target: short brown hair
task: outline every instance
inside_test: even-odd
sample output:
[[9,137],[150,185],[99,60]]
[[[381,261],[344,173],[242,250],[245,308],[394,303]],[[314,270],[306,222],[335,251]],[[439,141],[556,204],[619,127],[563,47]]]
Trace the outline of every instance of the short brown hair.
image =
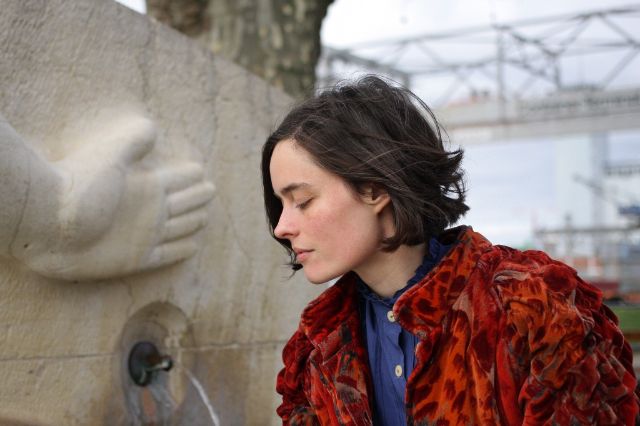
[[299,269],[289,241],[275,237],[274,232],[282,212],[282,204],[273,191],[270,173],[270,162],[275,147],[281,140],[292,139],[309,153],[319,166],[341,177],[360,193],[364,184],[372,184],[387,191],[390,196],[396,234],[383,241],[383,249],[393,251],[403,244],[412,245],[423,243],[457,221],[468,209],[465,200],[464,174],[461,168],[463,153],[461,149],[448,151],[444,148],[442,128],[427,105],[408,89],[391,84],[377,76],[369,75],[351,83],[341,83],[303,102],[290,111],[279,126],[268,138],[263,147],[262,158],[262,174],[265,206],[271,235],[288,250],[294,270]]

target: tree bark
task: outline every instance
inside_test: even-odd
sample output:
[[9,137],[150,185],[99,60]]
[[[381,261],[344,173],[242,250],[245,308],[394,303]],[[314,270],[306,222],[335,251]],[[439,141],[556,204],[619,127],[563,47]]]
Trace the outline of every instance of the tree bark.
[[239,64],[295,97],[299,98],[312,94],[315,82],[315,69],[320,53],[320,28],[329,6],[334,0],[147,0],[147,10],[150,15],[191,37],[197,39],[213,51]]

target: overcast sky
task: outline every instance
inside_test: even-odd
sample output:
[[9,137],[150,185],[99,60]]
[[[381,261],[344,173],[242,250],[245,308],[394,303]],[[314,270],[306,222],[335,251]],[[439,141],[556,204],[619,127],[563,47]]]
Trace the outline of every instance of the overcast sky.
[[330,7],[322,29],[322,39],[324,43],[336,47],[345,47],[360,42],[383,39],[387,37],[403,37],[409,35],[447,31],[458,28],[480,25],[489,25],[493,22],[502,23],[517,20],[577,13],[623,6],[638,3],[627,0],[563,0],[559,1],[543,0],[456,0],[449,1],[436,0],[336,0]]

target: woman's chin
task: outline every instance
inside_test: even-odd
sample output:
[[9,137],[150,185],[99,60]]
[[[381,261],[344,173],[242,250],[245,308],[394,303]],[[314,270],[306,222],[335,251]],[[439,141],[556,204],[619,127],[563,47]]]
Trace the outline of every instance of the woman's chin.
[[321,277],[316,276],[307,274],[305,274],[307,280],[313,284],[323,284],[328,281],[330,280],[330,278],[326,279]]
[[343,273],[339,274],[318,273],[314,271],[309,268],[303,267],[303,271],[307,280],[313,284],[322,284],[333,283],[338,278],[343,275]]

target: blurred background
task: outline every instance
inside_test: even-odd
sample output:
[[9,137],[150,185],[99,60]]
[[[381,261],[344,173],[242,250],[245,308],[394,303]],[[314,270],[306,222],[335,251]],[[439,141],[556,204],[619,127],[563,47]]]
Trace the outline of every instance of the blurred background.
[[[265,17],[259,0],[235,7],[224,1],[120,0],[123,4],[159,19],[257,73],[297,98],[337,81],[371,72],[385,75],[411,88],[433,109],[446,128],[452,147],[464,147],[470,212],[463,220],[494,242],[524,249],[540,249],[576,268],[584,279],[599,287],[620,318],[626,334],[634,340],[640,340],[640,226],[640,28],[640,4],[627,1],[566,0],[558,3],[529,0],[459,0],[447,2],[431,0],[340,0],[306,1],[308,13],[293,17],[287,1],[269,3],[271,12]],[[225,38],[229,28],[241,29],[240,19],[252,23],[243,32],[257,34],[229,47]],[[262,44],[266,52],[255,54],[254,49]]]

